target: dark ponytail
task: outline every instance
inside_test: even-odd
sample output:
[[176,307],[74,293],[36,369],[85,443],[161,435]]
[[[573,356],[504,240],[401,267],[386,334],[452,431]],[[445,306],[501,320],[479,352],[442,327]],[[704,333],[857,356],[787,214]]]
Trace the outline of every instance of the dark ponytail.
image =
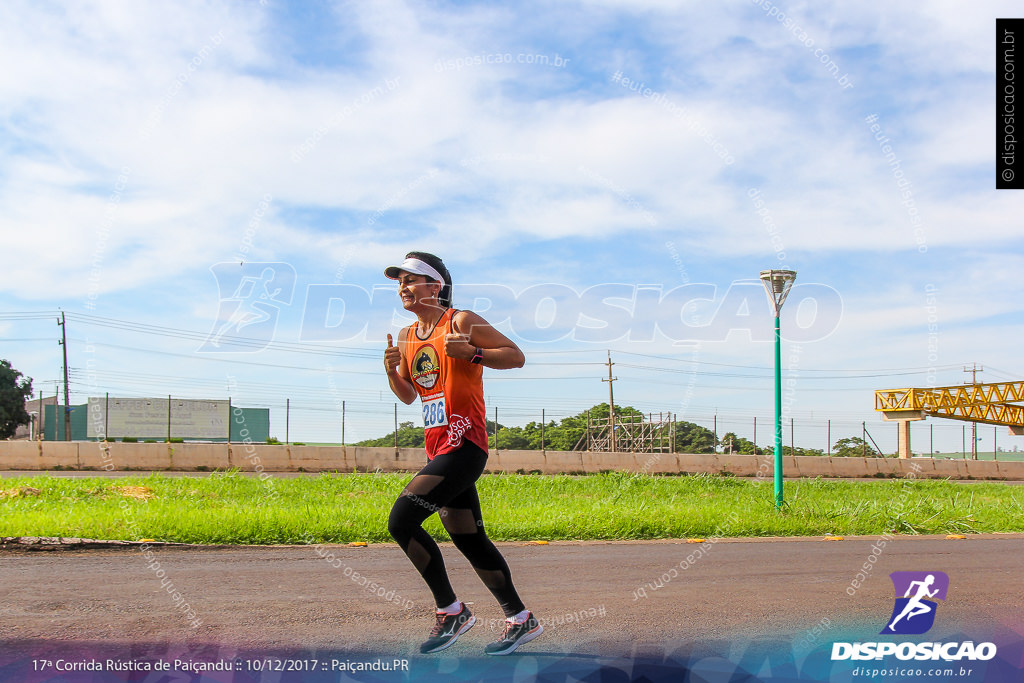
[[441,306],[445,308],[451,308],[452,302],[452,279],[450,274],[443,262],[439,257],[430,253],[414,251],[407,253],[406,258],[413,258],[418,259],[428,264],[443,276],[442,288],[438,296],[438,301]]

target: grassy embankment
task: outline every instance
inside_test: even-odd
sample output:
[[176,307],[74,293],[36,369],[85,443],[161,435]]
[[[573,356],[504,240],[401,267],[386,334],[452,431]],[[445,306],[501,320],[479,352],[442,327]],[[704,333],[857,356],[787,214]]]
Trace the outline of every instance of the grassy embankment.
[[[909,534],[1004,532],[1024,532],[1024,487],[995,483],[958,484],[944,481],[881,480],[876,482],[796,481],[785,483],[786,508],[780,512],[774,509],[772,483],[707,475],[656,477],[616,473],[588,476],[490,475],[477,482],[489,535],[498,540],[635,539],[740,536],[860,535],[893,532]],[[54,536],[133,540],[143,539],[210,544],[270,544],[315,542],[390,542],[386,521],[392,502],[411,474],[352,474],[261,480],[231,472],[200,478],[160,476],[72,479],[42,475],[0,479],[0,536]],[[447,539],[435,514],[426,525],[435,538]]]

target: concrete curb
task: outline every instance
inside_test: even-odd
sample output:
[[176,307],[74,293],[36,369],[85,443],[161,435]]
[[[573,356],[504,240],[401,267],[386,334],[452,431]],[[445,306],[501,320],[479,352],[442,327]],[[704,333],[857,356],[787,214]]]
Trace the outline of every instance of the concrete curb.
[[143,545],[165,547],[169,546],[189,548],[197,548],[212,547],[192,544],[151,541],[134,541],[89,539],[73,537],[0,537],[0,549],[18,549],[44,551],[78,549],[135,548]]

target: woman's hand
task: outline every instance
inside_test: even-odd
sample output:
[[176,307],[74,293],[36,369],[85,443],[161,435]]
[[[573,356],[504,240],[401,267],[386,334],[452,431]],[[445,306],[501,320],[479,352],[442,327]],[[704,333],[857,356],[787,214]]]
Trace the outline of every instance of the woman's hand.
[[396,372],[401,362],[402,357],[400,348],[393,345],[393,339],[391,334],[387,334],[387,347],[384,354],[384,362],[387,373],[390,375]]
[[[471,361],[476,354],[477,346],[483,351],[480,364],[493,369],[507,369],[523,367],[525,360],[525,356],[515,343],[493,327],[478,314],[468,311],[459,311],[453,321],[453,329],[455,333],[446,336],[445,351],[448,356]],[[459,332],[468,329],[468,333]]]
[[447,356],[464,360],[470,360],[475,356],[476,348],[470,342],[470,335],[457,332],[446,334],[444,350]]

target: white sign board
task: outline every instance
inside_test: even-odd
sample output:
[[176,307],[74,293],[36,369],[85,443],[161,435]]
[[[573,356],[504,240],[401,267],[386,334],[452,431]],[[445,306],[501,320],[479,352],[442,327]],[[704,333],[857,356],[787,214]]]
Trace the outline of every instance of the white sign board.
[[124,437],[133,437],[143,439],[167,439],[169,423],[171,438],[202,439],[224,439],[228,437],[229,415],[229,400],[204,400],[137,398],[91,397],[88,404],[87,425],[88,438],[105,437],[113,439]]

